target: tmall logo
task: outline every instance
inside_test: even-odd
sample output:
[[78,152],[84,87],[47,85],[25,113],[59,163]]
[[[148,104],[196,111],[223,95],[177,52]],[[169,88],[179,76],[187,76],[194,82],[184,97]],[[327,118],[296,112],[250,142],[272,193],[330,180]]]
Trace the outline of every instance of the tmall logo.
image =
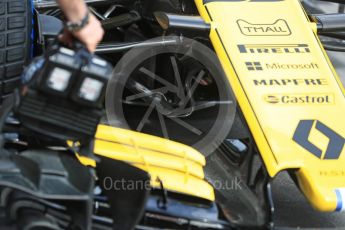
[[285,20],[281,19],[279,19],[275,22],[271,24],[253,24],[241,19],[240,18],[237,22],[237,23],[241,31],[241,33],[247,36],[287,36],[291,35],[291,31],[288,24]]
[[[331,160],[339,159],[340,156],[344,147],[345,142],[345,138],[331,129],[321,122],[316,120],[301,120],[297,128],[293,137],[293,140],[297,143],[302,147],[320,159]],[[314,144],[309,141],[309,137],[313,129],[321,133],[326,136],[329,140],[328,144],[327,149],[323,150],[319,148]]]

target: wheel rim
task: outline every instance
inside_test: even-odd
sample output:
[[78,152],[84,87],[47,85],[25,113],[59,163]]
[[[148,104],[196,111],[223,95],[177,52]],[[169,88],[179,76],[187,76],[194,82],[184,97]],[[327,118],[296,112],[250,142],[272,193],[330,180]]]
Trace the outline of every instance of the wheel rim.
[[[222,71],[216,55],[207,47],[195,41],[187,39],[180,44],[150,48],[143,48],[131,50],[123,57],[115,68],[114,76],[108,86],[106,100],[106,106],[109,123],[112,125],[159,136],[193,146],[206,155],[211,154],[226,137],[230,130],[235,116],[236,105],[229,83]],[[166,77],[160,71],[156,72],[148,67],[148,61],[158,57],[161,61],[164,57],[168,59],[166,68],[170,68],[170,77]],[[127,88],[129,78],[135,79],[142,84],[146,83],[145,87],[151,92],[144,94],[132,94]],[[200,68],[186,68],[186,63],[181,66],[181,57],[191,59],[200,64]],[[207,100],[201,101],[204,92],[211,88],[215,89]],[[156,96],[160,100],[150,101],[144,101],[150,95]],[[162,106],[162,100],[172,108],[168,110]],[[162,65],[158,60],[158,65]]]

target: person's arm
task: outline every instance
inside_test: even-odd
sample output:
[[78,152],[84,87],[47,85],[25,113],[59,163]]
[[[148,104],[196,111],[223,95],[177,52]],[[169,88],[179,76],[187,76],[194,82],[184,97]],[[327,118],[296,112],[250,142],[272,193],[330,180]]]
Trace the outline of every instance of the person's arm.
[[[92,52],[94,52],[97,46],[102,39],[104,34],[101,24],[94,15],[90,14],[89,18],[89,22],[81,29],[77,31],[71,32],[65,30],[64,34],[60,37],[61,41],[65,42],[70,44],[72,40],[73,36],[85,44],[88,49]],[[78,22],[82,21],[89,12],[88,8],[83,0],[57,0],[58,4],[65,15],[67,20],[71,22]]]

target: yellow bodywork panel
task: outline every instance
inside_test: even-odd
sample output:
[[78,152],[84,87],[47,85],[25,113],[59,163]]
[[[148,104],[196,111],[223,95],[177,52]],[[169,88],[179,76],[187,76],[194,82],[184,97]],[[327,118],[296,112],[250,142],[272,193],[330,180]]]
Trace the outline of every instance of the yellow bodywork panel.
[[[151,184],[153,187],[160,188],[160,180],[163,184],[165,189],[176,192],[186,194],[213,201],[215,198],[214,191],[211,185],[204,180],[204,175],[203,166],[205,166],[205,159],[203,155],[190,147],[164,139],[136,132],[112,127],[104,125],[99,125],[97,130],[94,151],[95,155],[126,162],[149,173],[151,177]],[[95,162],[89,159],[78,156],[79,160],[85,165],[95,166]]]
[[196,0],[196,4],[201,15],[211,26],[210,38],[235,93],[237,99],[255,140],[270,176],[274,177],[278,172],[288,169],[294,169],[302,190],[313,206],[317,209],[323,211],[338,211],[345,210],[345,152],[344,148],[345,124],[345,108],[344,89],[317,36],[314,23],[310,22],[298,0],[272,1],[252,1],[248,0],[238,1]]
[[[76,156],[80,163],[84,165],[85,166],[91,167],[94,168],[98,165],[97,164],[95,160],[78,154],[76,154]],[[69,146],[71,146],[70,144]]]

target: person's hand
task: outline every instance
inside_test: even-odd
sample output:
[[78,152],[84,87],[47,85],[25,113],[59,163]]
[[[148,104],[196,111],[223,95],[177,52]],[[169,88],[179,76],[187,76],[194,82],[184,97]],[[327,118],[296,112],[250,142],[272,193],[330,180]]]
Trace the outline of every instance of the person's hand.
[[89,22],[85,27],[80,30],[75,32],[71,32],[65,29],[63,34],[59,38],[61,42],[65,43],[70,46],[71,46],[73,42],[73,38],[75,38],[82,42],[90,52],[94,52],[95,51],[97,46],[101,41],[103,37],[104,33],[104,31],[102,27],[100,22],[97,20],[95,16],[91,14],[90,17]]

